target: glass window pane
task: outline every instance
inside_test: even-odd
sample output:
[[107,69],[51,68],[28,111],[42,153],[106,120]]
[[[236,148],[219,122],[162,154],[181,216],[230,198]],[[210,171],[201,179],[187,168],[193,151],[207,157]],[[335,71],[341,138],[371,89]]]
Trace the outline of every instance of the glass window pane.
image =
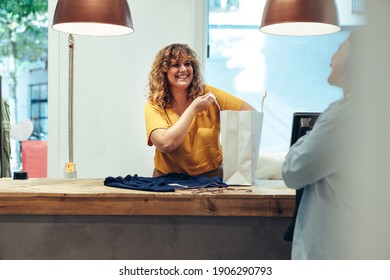
[[43,84],[39,87],[41,87],[40,92],[41,90],[40,99],[42,99],[47,100],[48,98],[48,88],[47,84]]
[[34,121],[34,119],[38,119],[40,116],[40,108],[39,103],[33,103],[31,106],[31,117]]
[[42,103],[40,103],[40,115],[41,119],[43,117],[47,118],[48,116],[48,103],[44,102]]
[[34,100],[40,99],[40,90],[38,86],[31,86],[31,99]]
[[294,37],[267,35],[259,31],[259,26],[261,19],[261,12],[266,1],[240,0],[237,10],[223,11],[214,7],[209,9],[209,57],[206,63],[206,73],[205,78],[207,83],[222,89],[243,99],[260,111],[262,95],[267,91],[267,97],[264,104],[264,116],[260,152],[287,152],[289,148],[293,113],[298,111],[315,112],[321,112],[331,103],[342,96],[341,89],[328,85],[327,78],[330,72],[330,65],[331,57],[348,35],[350,31],[343,31],[331,35],[307,37]]

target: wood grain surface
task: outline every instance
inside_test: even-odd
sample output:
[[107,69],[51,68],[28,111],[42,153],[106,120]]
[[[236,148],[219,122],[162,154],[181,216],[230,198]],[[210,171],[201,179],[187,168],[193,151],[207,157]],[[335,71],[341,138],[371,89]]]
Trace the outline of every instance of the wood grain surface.
[[256,181],[255,186],[230,186],[226,188],[212,189],[178,190],[174,192],[152,192],[132,190],[104,186],[104,179],[99,178],[93,179],[52,179],[48,178],[21,180],[14,180],[10,178],[0,178],[0,215],[9,214],[38,215],[167,215],[190,216],[242,216],[287,217],[292,216],[295,203],[295,191],[285,187],[283,181],[273,180]]

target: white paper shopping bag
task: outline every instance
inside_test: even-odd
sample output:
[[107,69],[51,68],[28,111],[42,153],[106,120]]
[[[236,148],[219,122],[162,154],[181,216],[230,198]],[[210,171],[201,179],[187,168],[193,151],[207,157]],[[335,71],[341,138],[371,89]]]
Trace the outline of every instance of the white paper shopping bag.
[[226,110],[220,112],[221,124],[221,133],[223,177],[223,182],[229,185],[252,185],[256,171],[258,159],[261,135],[263,119],[263,113],[255,111],[234,111]]

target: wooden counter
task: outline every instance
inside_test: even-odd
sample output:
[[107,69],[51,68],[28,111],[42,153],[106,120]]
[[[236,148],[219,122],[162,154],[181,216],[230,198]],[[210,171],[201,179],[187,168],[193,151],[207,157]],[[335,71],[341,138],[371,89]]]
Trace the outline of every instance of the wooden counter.
[[220,190],[187,190],[168,193],[161,193],[129,190],[104,186],[103,179],[40,179],[18,180],[3,177],[0,181],[0,259],[110,259],[150,259],[154,260],[161,259],[232,259],[290,259],[291,243],[283,241],[283,233],[290,222],[295,200],[294,191],[286,188],[281,181],[258,181],[255,186],[243,187],[232,187]]
[[288,217],[292,215],[295,202],[295,191],[285,187],[282,181],[257,181],[255,186],[233,186],[225,189],[179,190],[175,192],[157,192],[137,191],[104,186],[103,179],[40,179],[14,180],[10,178],[1,178],[0,183],[0,215],[14,214],[25,215],[164,215],[191,216],[246,216],[269,217]]

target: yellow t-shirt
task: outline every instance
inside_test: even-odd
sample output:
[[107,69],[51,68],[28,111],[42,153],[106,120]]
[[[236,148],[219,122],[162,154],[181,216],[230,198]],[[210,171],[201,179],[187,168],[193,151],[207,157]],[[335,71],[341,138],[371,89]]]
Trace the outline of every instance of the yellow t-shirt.
[[[198,175],[219,168],[222,162],[222,153],[220,141],[220,122],[219,109],[214,102],[208,109],[198,113],[195,117],[182,144],[175,150],[169,153],[164,153],[156,149],[155,153],[154,162],[155,168],[166,174],[175,172],[188,174],[192,176]],[[180,117],[172,108],[162,108],[148,100],[144,109],[148,145],[152,146],[150,139],[150,135],[153,130],[161,128],[168,128],[178,121]],[[214,94],[222,110],[240,110],[243,100],[214,87],[206,85],[206,92],[210,92]]]

